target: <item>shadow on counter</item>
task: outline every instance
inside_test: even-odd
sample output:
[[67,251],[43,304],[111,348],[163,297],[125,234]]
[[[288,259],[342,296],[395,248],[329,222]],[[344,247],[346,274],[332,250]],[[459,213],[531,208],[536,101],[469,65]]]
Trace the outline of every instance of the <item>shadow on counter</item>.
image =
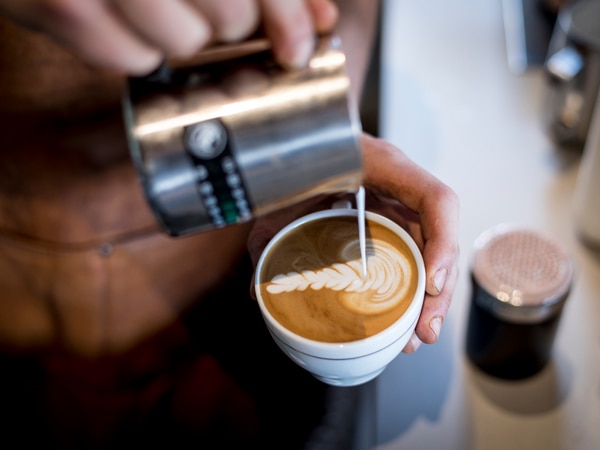
[[546,413],[558,408],[567,397],[573,382],[573,371],[565,359],[557,352],[554,357],[542,371],[531,377],[519,380],[506,380],[490,376],[477,368],[471,362],[467,361],[468,370],[466,371],[470,384],[480,391],[491,403],[504,410],[521,415],[533,415]]
[[[377,401],[378,405],[378,442],[388,442],[394,440],[409,430],[414,423],[423,418],[430,422],[438,422],[449,395],[451,380],[451,374],[455,372],[457,354],[452,350],[453,328],[449,320],[445,325],[439,340],[435,345],[422,345],[416,353],[409,355],[402,354],[391,363],[377,380],[379,385]],[[381,388],[382,384],[386,386],[385,390]]]

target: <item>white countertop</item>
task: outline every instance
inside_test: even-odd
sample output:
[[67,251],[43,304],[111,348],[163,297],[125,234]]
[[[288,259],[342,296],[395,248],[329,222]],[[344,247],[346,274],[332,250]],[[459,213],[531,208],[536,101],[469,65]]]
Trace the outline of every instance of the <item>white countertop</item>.
[[[421,347],[415,355],[400,355],[376,381],[376,449],[443,450],[552,449],[589,450],[600,448],[600,258],[579,242],[572,216],[572,198],[579,165],[578,153],[567,154],[556,149],[546,133],[542,118],[546,87],[541,69],[516,75],[508,71],[500,0],[388,0],[384,5],[381,135],[406,151],[416,161],[452,187],[461,196],[460,277],[452,305],[437,345]],[[553,361],[541,374],[521,382],[505,382],[482,375],[465,359],[464,344],[470,295],[469,266],[473,241],[483,230],[506,221],[548,232],[563,242],[572,253],[577,267],[575,284],[564,311],[555,344]]]

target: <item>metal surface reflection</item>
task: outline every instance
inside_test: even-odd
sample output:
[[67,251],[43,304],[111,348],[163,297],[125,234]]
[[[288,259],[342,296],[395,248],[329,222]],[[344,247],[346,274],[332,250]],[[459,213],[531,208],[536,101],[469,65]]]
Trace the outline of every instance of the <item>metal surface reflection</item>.
[[348,96],[350,84],[345,68],[345,58],[337,37],[319,37],[314,55],[306,68],[298,71],[286,71],[274,62],[267,46],[250,43],[219,50],[186,66],[180,62],[150,77],[131,80],[124,104],[131,153],[149,202],[159,221],[169,234],[178,235],[211,229],[248,220],[255,216],[295,203],[318,193],[354,191],[360,186],[362,175],[361,154],[359,144],[360,120]]

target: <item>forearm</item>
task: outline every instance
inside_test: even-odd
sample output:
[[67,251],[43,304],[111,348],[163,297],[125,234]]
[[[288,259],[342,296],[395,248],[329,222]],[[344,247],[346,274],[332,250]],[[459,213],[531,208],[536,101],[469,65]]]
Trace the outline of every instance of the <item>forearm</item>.
[[379,0],[336,0],[339,10],[339,20],[336,29],[336,33],[342,40],[342,46],[347,56],[347,68],[352,84],[352,94],[358,103],[362,91],[378,29],[377,21],[380,4]]

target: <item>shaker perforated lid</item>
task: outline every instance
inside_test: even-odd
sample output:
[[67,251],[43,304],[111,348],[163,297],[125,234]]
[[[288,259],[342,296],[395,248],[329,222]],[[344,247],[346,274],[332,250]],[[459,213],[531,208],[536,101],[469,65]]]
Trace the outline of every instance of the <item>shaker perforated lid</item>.
[[573,279],[573,262],[566,250],[554,239],[538,231],[503,224],[495,227],[481,234],[476,240],[472,266],[473,279],[487,295],[479,295],[477,301],[492,313],[506,320],[517,322],[535,322],[543,320],[559,311],[568,294]]

